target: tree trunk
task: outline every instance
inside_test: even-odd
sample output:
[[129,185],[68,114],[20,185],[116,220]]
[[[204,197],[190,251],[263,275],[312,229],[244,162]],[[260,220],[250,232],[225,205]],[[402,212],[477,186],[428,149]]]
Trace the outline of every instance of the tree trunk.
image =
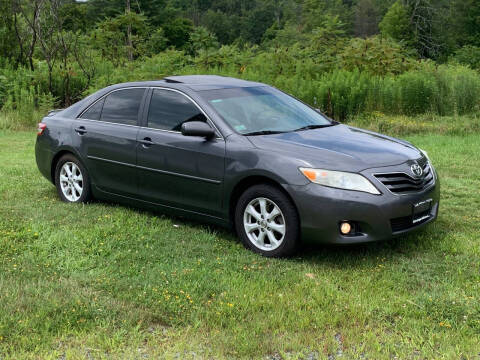
[[24,63],[24,50],[23,41],[20,35],[20,33],[18,28],[18,24],[17,15],[15,11],[14,14],[14,26],[15,32],[17,39],[19,47],[19,54],[17,60],[17,66],[19,65],[23,65]]
[[32,38],[32,40],[28,54],[28,57],[30,68],[33,72],[34,70],[33,59],[33,55],[35,48],[37,38],[37,34],[36,31],[33,31]]

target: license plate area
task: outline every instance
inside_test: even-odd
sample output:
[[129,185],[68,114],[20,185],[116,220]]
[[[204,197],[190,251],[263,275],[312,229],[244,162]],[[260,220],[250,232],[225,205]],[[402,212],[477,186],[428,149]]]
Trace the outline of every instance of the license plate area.
[[431,215],[431,211],[433,200],[431,199],[427,199],[414,204],[413,203],[412,218],[412,223],[415,224],[422,222],[428,219]]

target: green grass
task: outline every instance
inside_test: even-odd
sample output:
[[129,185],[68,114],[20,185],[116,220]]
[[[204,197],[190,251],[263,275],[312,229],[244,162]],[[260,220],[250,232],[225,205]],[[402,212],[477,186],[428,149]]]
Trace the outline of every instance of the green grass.
[[60,202],[54,187],[41,176],[36,168],[33,151],[35,136],[33,132],[0,132],[0,359],[196,358],[235,358],[314,359],[338,358],[399,359],[477,359],[480,355],[480,139],[477,133],[463,136],[415,135],[406,138],[428,151],[442,179],[442,202],[438,221],[419,233],[387,242],[351,247],[329,247],[309,244],[293,259],[266,259],[245,250],[229,231],[126,207],[98,202],[87,205],[70,205]]

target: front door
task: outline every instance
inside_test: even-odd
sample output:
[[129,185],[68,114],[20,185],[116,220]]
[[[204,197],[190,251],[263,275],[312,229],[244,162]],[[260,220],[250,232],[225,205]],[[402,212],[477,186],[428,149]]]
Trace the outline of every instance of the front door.
[[169,206],[216,216],[221,216],[222,200],[222,190],[224,173],[225,141],[219,136],[209,140],[201,137],[191,137],[183,136],[180,131],[182,124],[187,121],[208,121],[201,109],[186,96],[178,91],[163,89],[154,89],[152,93],[148,111],[146,127],[140,129],[138,134],[137,159],[139,194],[143,199]]

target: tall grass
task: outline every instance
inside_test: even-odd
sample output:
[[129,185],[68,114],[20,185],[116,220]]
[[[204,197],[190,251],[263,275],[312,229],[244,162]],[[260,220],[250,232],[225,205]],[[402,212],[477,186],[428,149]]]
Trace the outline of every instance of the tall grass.
[[[304,85],[308,89],[304,94],[307,101],[318,99],[319,105],[325,111],[330,112],[333,117],[343,120],[353,117],[359,113],[379,111],[387,114],[408,115],[416,115],[430,113],[441,115],[462,115],[479,111],[480,103],[480,76],[476,71],[463,67],[442,65],[435,69],[427,69],[410,71],[397,76],[378,77],[356,71],[349,71],[339,70],[323,75],[315,85]],[[312,99],[314,93],[316,98]]]
[[[460,65],[435,65],[431,63],[422,64],[399,75],[373,75],[365,71],[337,69],[321,72],[321,66],[310,58],[302,59],[301,55],[280,51],[262,52],[255,48],[241,51],[233,47],[224,47],[213,54],[201,54],[195,59],[179,51],[170,50],[149,58],[141,59],[116,69],[109,61],[98,60],[95,75],[87,89],[86,80],[80,71],[73,72],[70,84],[73,88],[74,100],[108,85],[121,82],[159,79],[172,74],[217,74],[242,78],[271,84],[319,108],[337,120],[345,121],[364,113],[380,112],[385,114],[410,116],[428,114],[451,116],[475,113],[480,110],[480,73]],[[62,106],[58,100],[63,92],[60,69],[54,73],[52,93],[48,88],[46,67],[39,63],[35,72],[23,68],[15,69],[7,64],[0,71],[0,107],[3,114],[0,127],[15,128],[33,126],[48,108]]]

